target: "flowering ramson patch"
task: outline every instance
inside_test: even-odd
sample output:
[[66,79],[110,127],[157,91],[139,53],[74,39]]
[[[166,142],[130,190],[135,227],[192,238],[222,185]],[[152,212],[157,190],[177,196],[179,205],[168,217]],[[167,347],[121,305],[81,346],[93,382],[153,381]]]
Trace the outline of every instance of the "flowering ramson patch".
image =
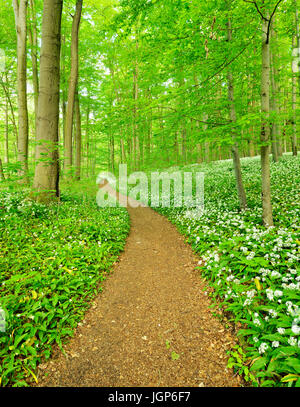
[[[230,357],[230,366],[236,366],[247,380],[252,380],[253,385],[266,386],[292,385],[300,386],[300,317],[299,222],[300,204],[299,199],[300,159],[286,156],[279,163],[271,164],[272,196],[275,227],[263,228],[261,217],[262,212],[260,200],[260,165],[258,159],[242,159],[243,176],[248,200],[248,209],[242,212],[238,211],[238,202],[232,165],[229,161],[201,165],[201,171],[205,171],[205,211],[197,217],[190,217],[187,208],[158,208],[159,212],[165,215],[188,237],[188,241],[201,258],[199,269],[204,277],[214,289],[214,298],[218,298],[220,307],[232,315],[232,320],[243,325],[238,334],[245,355],[244,366],[237,362],[237,356]],[[184,170],[199,170],[199,166],[184,167]]]

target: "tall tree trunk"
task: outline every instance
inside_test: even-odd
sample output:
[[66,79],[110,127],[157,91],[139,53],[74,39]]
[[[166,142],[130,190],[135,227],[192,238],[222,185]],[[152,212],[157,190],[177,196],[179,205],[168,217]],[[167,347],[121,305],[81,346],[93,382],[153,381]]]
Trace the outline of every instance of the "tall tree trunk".
[[[134,169],[139,169],[140,165],[139,137],[138,130],[139,132],[137,120],[138,110],[138,102],[139,84],[138,86],[139,72],[138,59],[136,54],[135,69],[134,68],[133,82],[133,96],[134,100],[133,123],[133,143],[134,165]],[[137,39],[136,42],[136,53],[138,52],[139,44]]]
[[126,154],[125,150],[124,141],[122,137],[120,141],[121,157],[121,163],[126,163]]
[[[236,121],[236,112],[234,98],[234,85],[232,73],[229,67],[227,72],[228,90],[228,96],[230,115],[230,120],[232,124],[232,137],[233,141],[232,152],[233,162],[235,175],[240,207],[241,211],[247,207],[247,203],[245,191],[243,183],[242,176],[240,158],[238,143],[236,135],[236,129],[234,128]],[[231,19],[229,18],[227,23],[227,27],[228,41],[230,46],[232,39],[232,32]]]
[[[272,124],[271,130],[272,150],[272,157],[274,162],[278,162],[278,149],[279,131],[280,131],[278,122],[279,110],[277,99],[278,99],[278,85],[277,80],[278,72],[276,68],[276,64],[275,57],[274,53],[270,49],[270,60],[272,68],[271,73],[271,81],[272,95],[270,103],[271,103],[271,109],[274,114],[275,119]],[[271,35],[275,39],[274,31],[272,28]]]
[[181,136],[182,152],[182,163],[185,164],[186,164],[186,140],[187,138],[186,123],[184,119],[182,126]]
[[19,173],[21,183],[29,183],[28,174],[28,119],[27,96],[27,75],[26,71],[27,67],[26,43],[27,37],[27,25],[26,21],[27,17],[27,0],[13,0],[17,38],[17,82],[18,104],[18,161],[21,167]]
[[14,112],[14,108],[12,102],[9,91],[8,81],[7,72],[5,75],[5,84],[2,79],[1,82],[1,84],[3,89],[10,108],[11,116],[11,121],[13,126],[15,137],[16,143],[18,140],[18,130],[17,126]]
[[29,7],[30,14],[30,18],[29,35],[29,41],[31,50],[32,72],[32,78],[34,94],[34,100],[35,122],[35,139],[36,137],[37,117],[38,99],[39,89],[38,68],[37,47],[38,49],[37,34],[36,9],[35,8],[35,0],[30,0],[30,9]]
[[82,142],[81,121],[80,104],[78,92],[76,92],[75,99],[75,112],[76,124],[75,145],[75,178],[76,180],[80,180],[81,176],[81,150]]
[[300,96],[300,38],[299,19],[299,15],[297,3],[297,0],[294,0],[295,6],[295,16],[296,34],[296,42],[298,58],[298,65],[297,69],[298,77],[298,91]]
[[[204,161],[206,162],[210,162],[210,145],[209,141],[205,141],[204,144]],[[203,122],[204,122],[203,127],[204,137],[205,135],[206,130],[207,132],[208,127],[207,123],[206,123],[208,119],[208,114],[206,113],[204,113],[203,118]]]
[[62,120],[63,140],[63,148],[65,152],[65,133],[66,113],[66,103],[67,105],[66,96],[66,83],[65,74],[66,76],[65,69],[65,37],[66,36],[62,35],[61,40],[61,72],[60,79],[62,94],[61,108],[62,114]]
[[0,157],[0,181],[4,181],[5,179],[3,168],[2,161]]
[[71,49],[71,69],[69,81],[68,96],[66,113],[65,132],[65,161],[64,166],[65,172],[67,177],[71,175],[73,159],[72,139],[73,127],[74,108],[75,102],[75,95],[78,79],[78,50],[79,32],[79,28],[82,10],[82,0],[77,0],[76,5],[76,9],[75,14],[73,18],[72,28]]
[[9,162],[9,130],[8,111],[8,101],[6,96],[5,99],[5,151],[4,162],[8,164]]
[[147,115],[147,127],[146,146],[146,161],[149,162],[151,153],[151,148],[152,128],[152,111],[151,102],[152,100],[151,91],[149,88],[147,94],[148,95],[149,103],[149,112]]
[[113,133],[112,135],[110,130],[109,141],[110,150],[109,167],[113,174],[115,170],[115,146]]
[[[292,152],[293,156],[297,156],[297,84],[298,66],[298,58],[297,56],[296,65],[293,60],[292,63],[292,134],[291,138]],[[297,41],[295,36],[293,36],[293,49],[296,49]]]
[[86,171],[87,177],[89,174],[89,167],[90,159],[89,161],[90,147],[90,138],[89,131],[90,113],[90,108],[89,97],[88,99],[88,104],[86,112],[86,119],[85,130],[86,148],[86,166],[87,166]]
[[59,196],[59,166],[58,143],[59,109],[60,62],[61,34],[61,20],[63,0],[44,0],[42,26],[42,38],[40,68],[40,91],[38,103],[37,138],[38,143],[36,147],[36,153],[37,161],[34,178],[33,191],[36,195],[37,200],[45,203],[56,200]]
[[270,170],[270,164],[269,159],[270,147],[269,143],[270,139],[270,127],[269,123],[270,101],[270,46],[268,32],[268,20],[263,19],[262,24],[262,64],[261,87],[261,108],[263,117],[262,121],[260,138],[261,144],[261,158],[262,180],[262,192],[263,222],[265,226],[273,226],[273,221],[271,199]]

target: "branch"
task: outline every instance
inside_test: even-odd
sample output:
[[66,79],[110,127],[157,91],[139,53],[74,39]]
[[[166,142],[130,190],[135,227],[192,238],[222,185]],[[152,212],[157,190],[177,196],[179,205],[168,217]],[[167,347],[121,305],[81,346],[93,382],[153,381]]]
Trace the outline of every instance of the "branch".
[[281,2],[283,0],[279,0],[276,5],[269,19],[267,31],[267,43],[269,42],[270,28],[272,20],[276,11],[276,10]]
[[260,15],[263,20],[268,21],[269,21],[262,13],[259,8],[256,2],[257,1],[244,0],[243,1],[247,3],[254,4],[254,5],[256,8],[256,9]]

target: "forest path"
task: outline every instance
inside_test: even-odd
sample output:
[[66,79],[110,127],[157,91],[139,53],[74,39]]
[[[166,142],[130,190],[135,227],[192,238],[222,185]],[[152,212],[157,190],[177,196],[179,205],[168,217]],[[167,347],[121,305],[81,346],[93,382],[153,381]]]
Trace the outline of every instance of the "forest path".
[[59,352],[38,370],[39,386],[88,386],[103,387],[193,386],[239,387],[239,378],[233,376],[232,369],[226,369],[227,360],[226,351],[233,342],[232,336],[211,313],[209,309],[210,301],[203,291],[205,286],[195,269],[198,260],[177,230],[168,220],[149,208],[128,208],[131,219],[131,230],[126,243],[125,249],[115,266],[113,274],[105,281],[103,292],[98,296],[87,313],[83,324],[76,329],[75,335],[64,348],[67,356]]

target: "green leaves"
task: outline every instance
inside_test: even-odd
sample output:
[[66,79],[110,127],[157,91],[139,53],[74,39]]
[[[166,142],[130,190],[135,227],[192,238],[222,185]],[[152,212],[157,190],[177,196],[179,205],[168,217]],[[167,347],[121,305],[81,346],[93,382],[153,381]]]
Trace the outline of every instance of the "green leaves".
[[[274,211],[277,221],[276,228],[265,229],[260,222],[261,210],[259,201],[260,185],[259,161],[247,158],[242,160],[242,168],[248,188],[249,198],[249,210],[238,212],[238,204],[234,191],[235,187],[231,161],[182,167],[182,171],[205,171],[205,209],[202,215],[194,219],[189,218],[187,208],[158,208],[159,213],[166,215],[177,227],[179,231],[187,236],[188,241],[199,255],[201,262],[197,268],[213,290],[211,297],[218,307],[226,312],[226,316],[240,327],[237,335],[241,346],[240,350],[233,348],[228,365],[256,386],[296,386],[300,355],[299,326],[299,264],[298,226],[294,220],[299,217],[300,200],[295,187],[300,181],[300,159],[286,156],[278,163],[271,165],[272,187],[274,202]],[[290,374],[295,375],[284,382],[280,379]],[[254,364],[249,367],[251,360]]]
[[269,360],[265,357],[259,357],[259,358],[255,360],[250,369],[252,371],[258,371],[263,369],[266,365],[268,361]]
[[[5,207],[0,213],[0,244],[2,256],[0,254],[0,306],[7,311],[6,332],[0,334],[0,377],[2,386],[24,386],[32,380],[36,380],[35,371],[37,364],[44,358],[49,358],[55,342],[61,347],[66,339],[73,335],[74,329],[83,317],[84,313],[88,308],[91,300],[101,289],[100,283],[105,279],[104,272],[109,270],[123,248],[129,229],[129,219],[126,209],[119,208],[98,209],[93,199],[77,199],[70,191],[59,206],[54,205],[47,207],[40,205],[42,216],[35,216],[36,207],[24,199],[24,193],[0,193],[0,207]],[[22,207],[22,212],[17,207]]]
[[181,356],[174,351],[172,351],[171,354],[171,359],[174,360],[174,361],[179,359],[180,357]]

